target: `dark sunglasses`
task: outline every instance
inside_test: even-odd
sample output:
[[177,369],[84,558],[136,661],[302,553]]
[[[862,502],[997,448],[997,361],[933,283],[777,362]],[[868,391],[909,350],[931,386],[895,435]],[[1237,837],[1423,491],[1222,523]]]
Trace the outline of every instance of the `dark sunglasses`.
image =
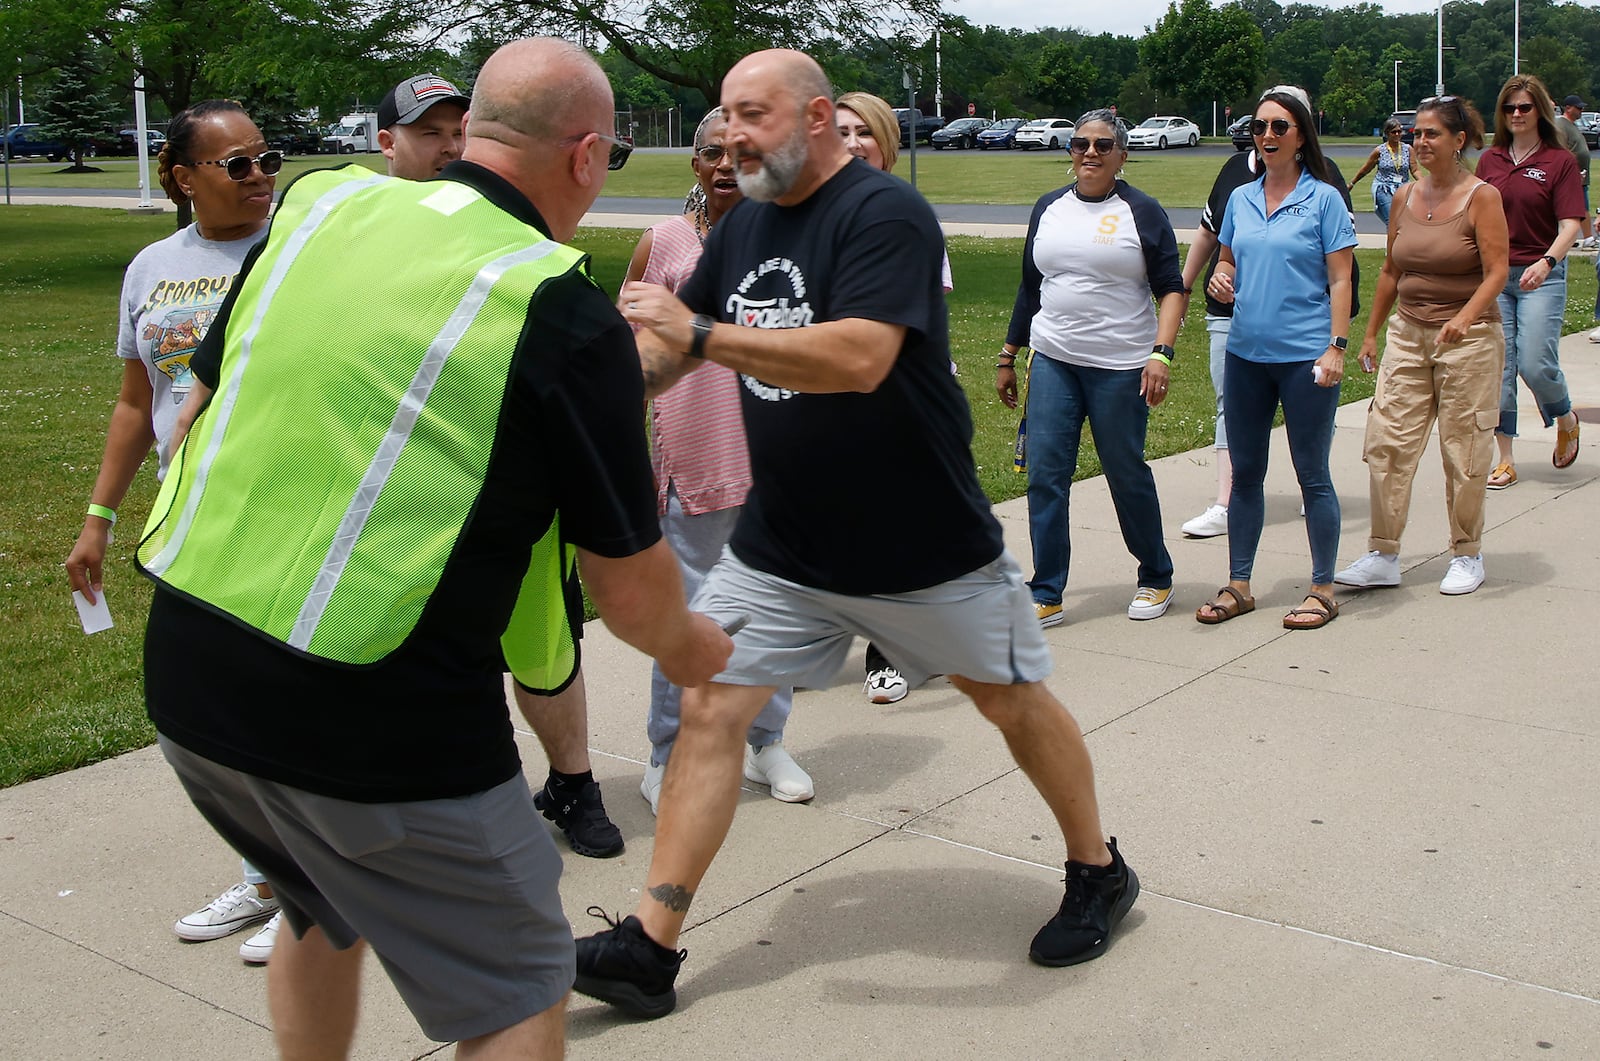
[[621,170],[634,149],[632,144],[613,136],[599,132],[575,134],[564,139],[561,144],[576,144],[589,135],[593,135],[611,145],[608,156],[608,170],[614,171]]
[[1535,110],[1535,104],[1531,102],[1525,102],[1521,103],[1508,103],[1503,105],[1502,109],[1505,114],[1527,114]]
[[268,177],[276,175],[282,168],[285,157],[283,151],[269,150],[253,157],[241,154],[221,160],[198,161],[192,164],[196,166],[214,165],[223,167],[229,179],[235,182],[243,182],[250,177],[252,166],[259,167],[263,175]]
[[1069,150],[1074,154],[1086,154],[1092,142],[1092,144],[1098,154],[1108,154],[1115,149],[1117,145],[1115,139],[1106,137],[1096,138],[1091,140],[1085,137],[1071,137],[1068,142]]
[[1249,127],[1253,136],[1263,136],[1270,127],[1274,135],[1281,137],[1287,134],[1290,129],[1295,127],[1294,123],[1284,119],[1274,119],[1270,121],[1259,119],[1252,119]]
[[717,144],[709,144],[694,150],[698,157],[703,161],[709,164],[714,164],[719,162],[729,153],[727,148],[723,145]]

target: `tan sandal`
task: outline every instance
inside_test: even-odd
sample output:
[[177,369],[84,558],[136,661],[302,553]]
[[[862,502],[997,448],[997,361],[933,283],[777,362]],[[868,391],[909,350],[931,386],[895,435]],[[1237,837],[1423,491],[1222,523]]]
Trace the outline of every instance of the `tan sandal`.
[[[1579,450],[1580,423],[1574,413],[1573,426],[1570,432],[1561,427],[1559,417],[1557,421],[1557,440],[1551,461],[1556,469],[1564,469],[1576,462]],[[1562,457],[1568,452],[1570,446],[1570,456]]]
[[[1320,629],[1338,616],[1339,608],[1332,598],[1314,590],[1307,593],[1307,598],[1317,601],[1324,608],[1297,608],[1286,613],[1283,619],[1283,627],[1290,630],[1309,630]],[[1302,622],[1294,621],[1296,616],[1313,616],[1311,620]]]
[[[1219,624],[1255,610],[1256,603],[1254,598],[1245,596],[1231,586],[1223,585],[1216,593],[1217,600],[1205,602],[1196,612],[1196,620],[1202,624],[1213,625]],[[1226,595],[1232,597],[1232,602],[1223,602],[1219,599]]]
[[1488,478],[1486,486],[1488,490],[1503,490],[1516,484],[1518,477],[1513,465],[1508,462],[1504,462],[1495,467]]

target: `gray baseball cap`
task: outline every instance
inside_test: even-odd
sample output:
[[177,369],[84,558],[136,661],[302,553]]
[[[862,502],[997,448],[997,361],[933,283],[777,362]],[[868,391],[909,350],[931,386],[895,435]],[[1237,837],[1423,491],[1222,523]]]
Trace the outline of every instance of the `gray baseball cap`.
[[419,118],[433,105],[440,102],[453,102],[465,109],[470,107],[470,99],[450,82],[436,75],[424,73],[401,82],[384,97],[377,110],[378,126],[386,129],[398,124],[410,124]]

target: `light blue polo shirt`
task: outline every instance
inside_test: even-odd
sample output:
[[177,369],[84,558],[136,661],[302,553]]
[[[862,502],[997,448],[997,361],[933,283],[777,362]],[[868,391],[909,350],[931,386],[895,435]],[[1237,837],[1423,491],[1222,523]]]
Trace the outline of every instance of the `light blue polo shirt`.
[[1326,255],[1358,244],[1352,219],[1338,191],[1303,169],[1295,187],[1271,217],[1267,216],[1263,181],[1259,179],[1233,190],[1218,237],[1221,244],[1230,248],[1236,265],[1234,312],[1226,350],[1251,362],[1284,363],[1315,360],[1327,349],[1332,333]]

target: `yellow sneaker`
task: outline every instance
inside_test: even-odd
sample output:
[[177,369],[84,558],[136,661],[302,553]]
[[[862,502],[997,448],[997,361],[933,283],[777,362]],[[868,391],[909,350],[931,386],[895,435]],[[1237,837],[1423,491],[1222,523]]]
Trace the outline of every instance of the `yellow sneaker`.
[[1062,604],[1045,604],[1036,602],[1035,605],[1037,618],[1042,628],[1046,628],[1063,623],[1065,619]]

